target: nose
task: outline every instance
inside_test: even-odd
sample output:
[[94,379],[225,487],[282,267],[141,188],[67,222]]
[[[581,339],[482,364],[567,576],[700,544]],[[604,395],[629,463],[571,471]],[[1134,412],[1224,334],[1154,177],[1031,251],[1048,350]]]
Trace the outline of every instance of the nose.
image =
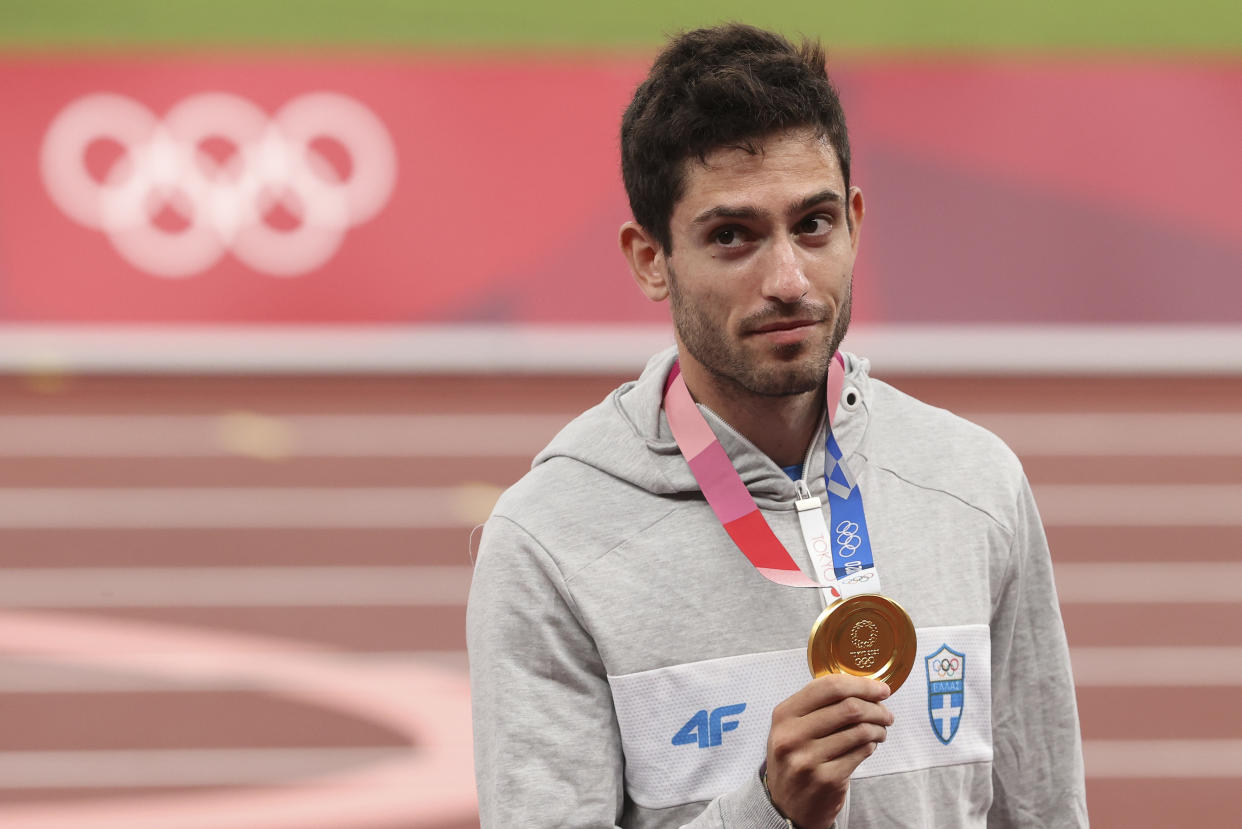
[[773,243],[770,249],[770,256],[765,272],[763,291],[766,299],[786,304],[796,303],[806,294],[810,286],[792,239],[784,237]]

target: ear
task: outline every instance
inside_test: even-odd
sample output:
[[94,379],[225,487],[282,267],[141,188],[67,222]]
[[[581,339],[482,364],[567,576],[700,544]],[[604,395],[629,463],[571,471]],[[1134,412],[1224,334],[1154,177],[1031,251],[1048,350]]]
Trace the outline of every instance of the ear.
[[667,269],[664,255],[661,246],[643,227],[633,221],[628,221],[621,227],[619,237],[620,247],[628,262],[632,274],[642,292],[652,301],[662,301],[668,297]]
[[862,191],[856,185],[849,188],[847,211],[849,210],[851,247],[856,255],[860,238],[861,227],[865,212],[864,201]]

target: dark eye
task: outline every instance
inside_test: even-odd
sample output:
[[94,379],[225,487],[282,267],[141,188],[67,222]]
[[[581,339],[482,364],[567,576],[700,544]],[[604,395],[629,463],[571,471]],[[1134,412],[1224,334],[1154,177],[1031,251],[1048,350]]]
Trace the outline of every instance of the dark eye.
[[826,216],[811,216],[801,221],[797,230],[802,234],[815,236],[827,234],[831,229],[831,223]]
[[738,235],[734,228],[722,228],[715,233],[714,240],[716,243],[724,246],[730,246],[734,244],[738,241]]

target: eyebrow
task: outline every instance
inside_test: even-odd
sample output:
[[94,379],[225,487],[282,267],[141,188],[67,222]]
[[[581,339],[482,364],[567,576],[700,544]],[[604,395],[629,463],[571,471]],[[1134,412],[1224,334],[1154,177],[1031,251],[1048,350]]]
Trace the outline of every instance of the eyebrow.
[[[751,206],[718,205],[702,212],[692,220],[692,225],[700,226],[721,218],[749,220],[756,220],[766,218],[768,212]],[[844,196],[832,189],[824,189],[791,204],[787,209],[787,214],[792,215],[804,212],[817,205],[825,203],[844,204]]]
[[766,216],[767,212],[754,207],[719,205],[704,211],[694,218],[692,222],[693,226],[700,226],[721,218],[753,220],[760,219]]
[[795,205],[792,205],[788,213],[795,214],[804,212],[817,205],[824,203],[829,203],[844,204],[845,200],[841,194],[829,187],[803,199]]

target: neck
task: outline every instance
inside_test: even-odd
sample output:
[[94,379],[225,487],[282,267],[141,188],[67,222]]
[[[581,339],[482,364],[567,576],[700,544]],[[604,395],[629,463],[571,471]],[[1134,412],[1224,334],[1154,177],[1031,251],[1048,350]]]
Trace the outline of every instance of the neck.
[[687,387],[695,401],[706,406],[773,460],[780,467],[802,464],[806,450],[818,427],[824,404],[823,387],[802,394],[779,396],[757,395],[741,387],[735,382],[711,373],[692,360],[682,363],[682,371]]

